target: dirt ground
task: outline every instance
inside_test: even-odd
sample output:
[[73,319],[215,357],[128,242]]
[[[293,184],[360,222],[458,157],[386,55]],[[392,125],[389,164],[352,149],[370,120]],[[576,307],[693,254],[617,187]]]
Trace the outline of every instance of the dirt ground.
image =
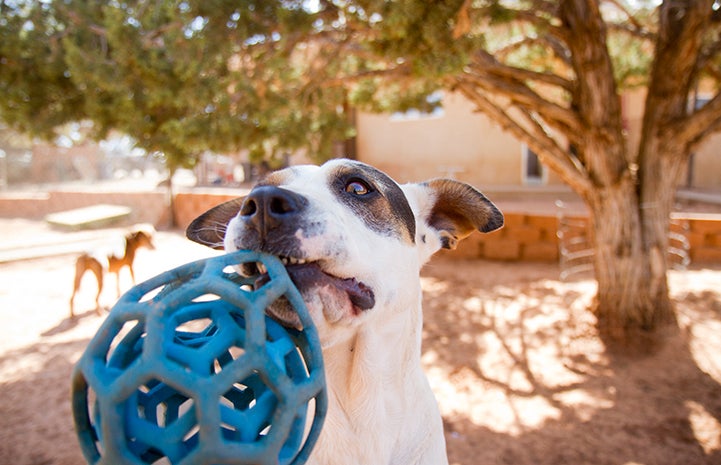
[[[677,304],[681,331],[652,353],[635,357],[608,352],[595,332],[593,316],[586,310],[592,298],[595,284],[588,280],[561,282],[557,265],[451,260],[446,257],[432,261],[422,272],[425,303],[424,362],[444,418],[449,459],[451,464],[576,465],[660,465],[721,464],[721,266],[670,273],[672,292]],[[72,424],[69,395],[71,369],[102,320],[93,310],[93,283],[87,277],[78,301],[79,318],[68,319],[68,305],[74,270],[72,254],[0,264],[0,462],[16,465],[75,465],[83,462]],[[213,253],[185,240],[179,233],[159,232],[156,251],[141,251],[135,264],[139,281],[173,267]],[[112,280],[100,300],[110,306],[115,298]],[[117,230],[108,230],[102,237],[120,234]],[[129,288],[129,278],[123,274],[123,288]],[[20,239],[24,231],[12,231]]]

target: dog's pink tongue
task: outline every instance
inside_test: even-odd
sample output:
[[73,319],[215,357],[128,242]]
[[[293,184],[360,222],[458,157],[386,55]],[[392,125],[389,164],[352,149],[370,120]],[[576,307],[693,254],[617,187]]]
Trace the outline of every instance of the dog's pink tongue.
[[371,308],[375,305],[375,300],[373,291],[368,286],[352,278],[344,279],[334,277],[323,272],[317,264],[306,264],[302,265],[292,265],[287,267],[288,273],[295,285],[301,290],[315,286],[322,286],[326,285],[333,286],[347,294],[351,303],[360,310],[367,310]]

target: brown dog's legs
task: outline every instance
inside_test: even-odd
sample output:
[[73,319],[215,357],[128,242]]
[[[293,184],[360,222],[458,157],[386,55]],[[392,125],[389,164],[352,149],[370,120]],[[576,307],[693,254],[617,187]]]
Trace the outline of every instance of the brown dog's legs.
[[100,315],[100,307],[99,300],[103,285],[103,271],[101,263],[96,259],[86,254],[82,254],[76,261],[76,268],[73,292],[70,301],[70,317],[74,318],[74,298],[80,286],[83,276],[87,270],[92,271],[96,278],[98,287],[95,301],[96,303],[96,312]]
[[76,294],[78,290],[84,273],[86,269],[85,262],[87,255],[82,255],[76,259],[76,264],[74,283],[73,291],[70,300],[70,318],[74,318],[74,299]]
[[95,259],[92,259],[90,268],[96,276],[97,284],[97,292],[95,301],[96,305],[96,312],[99,316],[101,313],[101,308],[99,303],[99,299],[103,288],[103,269],[101,263]]

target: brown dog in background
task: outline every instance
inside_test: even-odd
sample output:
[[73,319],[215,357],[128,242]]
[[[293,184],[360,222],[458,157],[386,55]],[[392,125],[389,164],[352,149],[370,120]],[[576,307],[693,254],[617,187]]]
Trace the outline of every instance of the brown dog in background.
[[144,247],[150,249],[155,249],[152,239],[153,233],[146,228],[125,234],[125,245],[123,254],[119,256],[118,254],[110,253],[105,256],[95,256],[85,252],[76,259],[76,269],[73,292],[70,301],[70,317],[74,318],[74,298],[80,286],[82,278],[86,271],[90,270],[95,276],[97,281],[96,312],[100,315],[100,307],[99,300],[103,287],[104,271],[115,273],[116,277],[116,289],[118,297],[120,296],[120,271],[124,266],[129,269],[133,285],[135,281],[133,265],[137,249]]

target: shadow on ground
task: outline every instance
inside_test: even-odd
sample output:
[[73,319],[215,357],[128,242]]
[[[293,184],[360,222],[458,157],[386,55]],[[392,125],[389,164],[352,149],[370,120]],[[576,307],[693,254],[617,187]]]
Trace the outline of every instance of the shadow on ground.
[[[721,463],[721,331],[721,268],[674,274],[671,286],[678,305],[682,331],[651,355],[640,359],[608,354],[595,331],[593,317],[586,311],[595,287],[591,281],[560,282],[556,265],[513,264],[444,259],[433,261],[423,272],[425,307],[424,352],[423,361],[443,412],[450,464],[588,465],[708,465]],[[93,311],[94,288],[86,288],[79,318],[69,321],[67,303],[72,287],[74,257],[57,257],[0,265],[0,423],[0,462],[16,465],[75,465],[84,463],[72,425],[69,394],[71,369],[104,318]],[[208,255],[205,249],[195,247],[176,233],[161,236],[155,251],[141,253],[138,262],[139,281],[183,263]],[[104,304],[111,305],[114,295],[104,295]]]
[[36,465],[67,465],[84,463],[75,435],[70,404],[70,376],[73,366],[72,361],[78,352],[82,352],[88,340],[76,340],[63,343],[44,341],[0,355],[0,371],[21,369],[23,374],[13,381],[2,383],[2,400],[0,404],[0,455],[2,463]]
[[424,360],[444,416],[449,457],[451,464],[592,464],[596,465],[657,464],[721,464],[721,364],[714,354],[714,341],[701,340],[717,334],[709,324],[719,325],[721,295],[716,291],[683,291],[678,303],[682,332],[670,335],[656,352],[643,356],[632,356],[605,349],[595,330],[593,317],[587,310],[596,286],[590,281],[563,283],[554,278],[554,265],[493,264],[491,274],[484,272],[484,262],[453,261],[450,267],[434,262],[423,272],[425,308]]

